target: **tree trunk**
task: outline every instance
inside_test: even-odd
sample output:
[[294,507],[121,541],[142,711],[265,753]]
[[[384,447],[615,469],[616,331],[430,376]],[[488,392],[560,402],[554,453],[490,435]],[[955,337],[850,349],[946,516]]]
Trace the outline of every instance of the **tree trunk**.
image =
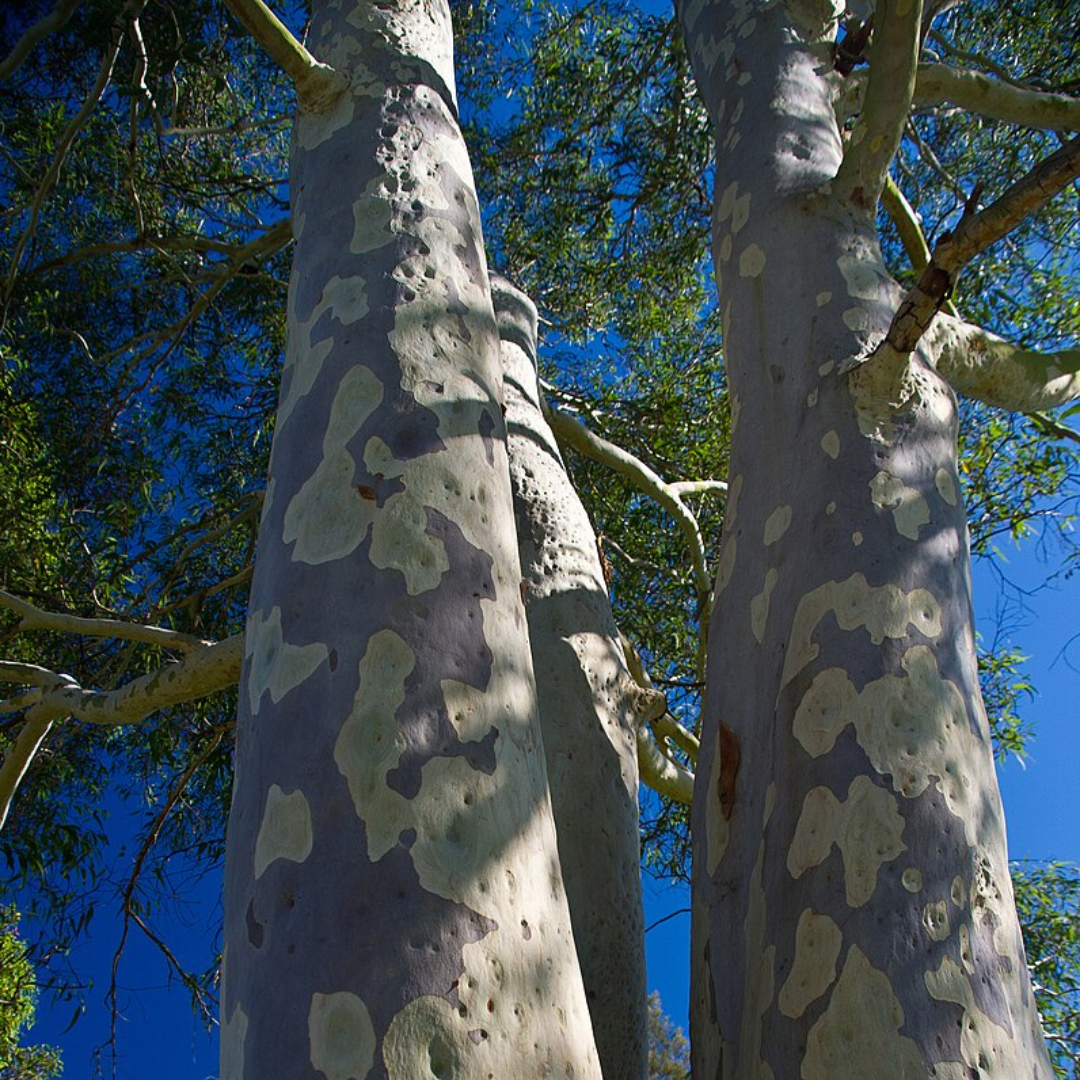
[[646,991],[638,809],[638,782],[634,706],[644,695],[628,671],[612,614],[594,530],[565,470],[555,439],[541,411],[536,365],[536,310],[526,296],[498,277],[491,283],[504,367],[509,460],[516,515],[524,594],[539,703],[543,744],[562,865],[578,954],[602,1071],[606,1080],[645,1080],[648,1062]]
[[328,112],[298,117],[291,175],[296,253],[289,300],[289,341],[250,606],[241,693],[237,775],[228,833],[222,1022],[222,1077],[359,1078],[599,1077],[559,865],[542,755],[517,555],[501,403],[498,346],[471,170],[455,117],[449,11],[441,0],[365,4],[316,2],[309,46],[319,59],[350,76],[350,91]]
[[956,399],[924,354],[859,361],[888,326],[901,294],[881,263],[873,213],[857,190],[846,201],[828,190],[843,155],[831,97],[835,82],[828,42],[829,4],[686,0],[679,11],[701,91],[717,128],[714,258],[724,318],[725,357],[735,417],[730,482],[711,633],[704,727],[694,806],[693,1054],[695,1080],[828,1080],[1050,1076],[1011,894],[1001,807],[976,671],[965,520],[956,468]]

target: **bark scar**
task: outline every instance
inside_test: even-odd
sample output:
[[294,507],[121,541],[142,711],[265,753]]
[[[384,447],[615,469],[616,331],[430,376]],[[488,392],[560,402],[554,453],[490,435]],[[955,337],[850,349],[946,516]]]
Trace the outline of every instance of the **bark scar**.
[[738,737],[728,725],[720,723],[720,769],[717,784],[717,794],[721,813],[725,820],[730,820],[735,804],[735,785],[740,756]]

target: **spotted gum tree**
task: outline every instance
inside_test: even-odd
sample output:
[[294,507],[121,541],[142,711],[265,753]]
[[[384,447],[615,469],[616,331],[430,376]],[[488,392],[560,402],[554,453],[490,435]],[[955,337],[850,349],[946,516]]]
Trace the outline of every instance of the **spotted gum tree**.
[[[733,1078],[1050,1077],[1012,898],[1002,813],[976,671],[966,526],[957,469],[957,392],[1028,413],[1073,400],[1080,389],[1076,352],[1037,357],[941,310],[966,260],[1072,181],[1080,167],[1080,146],[1075,138],[981,211],[974,201],[906,294],[883,264],[877,226],[892,163],[913,101],[928,95],[980,109],[1009,96],[1000,85],[978,97],[952,69],[928,72],[917,63],[931,7],[907,0],[877,2],[871,20],[841,24],[845,6],[837,3],[680,0],[678,12],[716,139],[713,252],[733,413],[730,483],[716,586],[699,766],[693,806],[694,896],[692,1039],[695,1076]],[[1053,127],[1052,110],[1076,105],[1028,93],[1029,121]]]

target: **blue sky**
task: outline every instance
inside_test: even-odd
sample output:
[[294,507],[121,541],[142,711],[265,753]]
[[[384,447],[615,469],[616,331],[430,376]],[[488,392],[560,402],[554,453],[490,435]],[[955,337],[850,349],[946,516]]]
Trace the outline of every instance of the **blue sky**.
[[[1018,550],[1007,543],[995,563],[998,574],[986,563],[977,566],[975,576],[976,602],[983,631],[989,636],[1002,604],[1015,642],[1031,658],[1026,666],[1039,692],[1023,711],[1036,727],[1026,767],[1010,760],[999,771],[1008,820],[1010,854],[1015,858],[1062,858],[1080,863],[1080,800],[1077,796],[1076,766],[1080,758],[1080,727],[1075,718],[1080,696],[1080,576],[1040,588],[1048,572],[1034,545]],[[118,1080],[205,1080],[217,1076],[216,1036],[205,1033],[182,987],[170,984],[160,956],[136,933],[127,946],[121,979]],[[63,1047],[68,1080],[95,1077],[92,1051],[108,1039],[108,1013],[103,1003],[119,929],[101,918],[82,956],[95,970],[95,984],[88,997],[88,1010],[66,1033],[72,1018],[71,1004],[54,1007],[43,1001],[34,1038]],[[658,990],[668,1013],[681,1025],[687,1024],[689,914],[677,914],[647,934],[650,987]],[[178,947],[196,949],[213,924],[218,899],[215,885],[207,885],[203,907],[177,912]],[[686,891],[646,880],[646,924],[689,906]]]

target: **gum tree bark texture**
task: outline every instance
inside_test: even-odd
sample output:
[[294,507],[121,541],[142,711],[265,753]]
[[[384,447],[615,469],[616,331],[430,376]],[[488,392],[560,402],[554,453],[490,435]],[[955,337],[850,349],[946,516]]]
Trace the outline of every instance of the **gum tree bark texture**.
[[692,1031],[695,1080],[888,1080],[1050,1077],[1011,893],[1002,812],[976,672],[966,527],[956,467],[956,399],[925,356],[875,358],[843,374],[887,328],[901,294],[880,260],[872,211],[829,193],[843,154],[833,108],[826,21],[840,4],[681,0],[679,12],[699,86],[717,129],[714,259],[724,318],[725,358],[735,414],[729,498],[720,555],[695,803]]
[[600,1062],[605,1080],[645,1080],[648,1065],[647,1016],[634,702],[642,694],[627,669],[611,610],[594,532],[586,512],[567,475],[555,438],[541,412],[536,363],[536,310],[526,296],[501,278],[491,279],[503,364],[509,457],[526,609],[539,701],[544,752],[571,917]]
[[350,89],[331,111],[297,118],[291,176],[296,253],[289,299],[289,341],[251,599],[241,689],[237,776],[228,834],[222,1022],[222,1077],[251,1078],[600,1078],[559,865],[541,748],[506,459],[498,348],[472,174],[455,116],[449,11],[442,0],[396,0],[381,4],[316,2],[310,49],[350,79]]

